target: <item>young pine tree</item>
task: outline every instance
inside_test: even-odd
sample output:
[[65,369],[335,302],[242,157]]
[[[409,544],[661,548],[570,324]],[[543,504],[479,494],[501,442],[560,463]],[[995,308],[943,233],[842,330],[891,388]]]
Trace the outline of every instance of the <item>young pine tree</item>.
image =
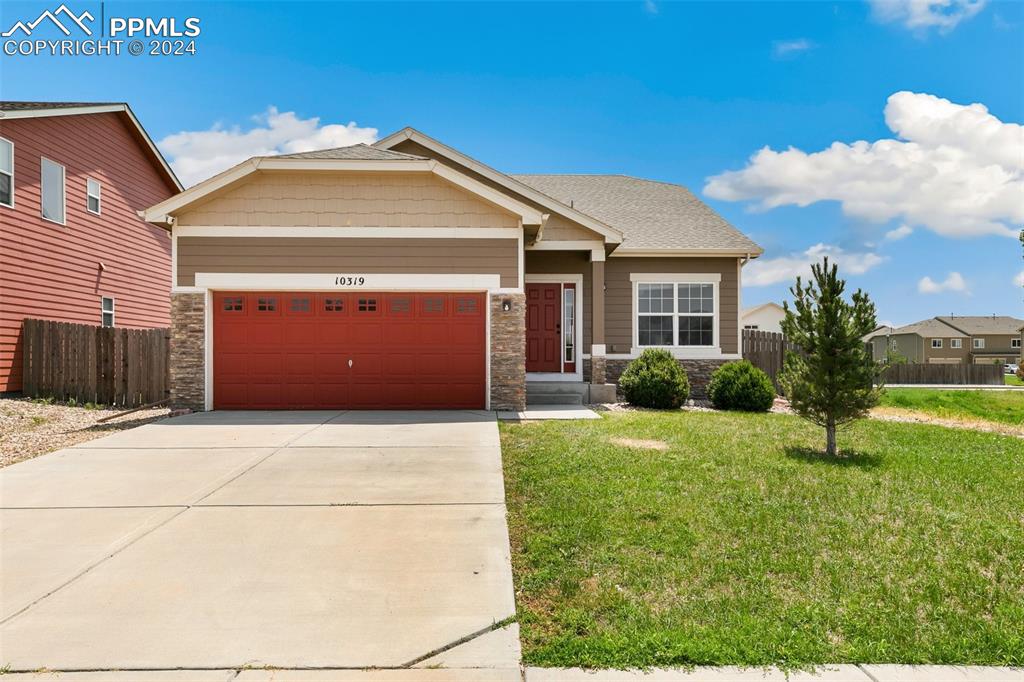
[[780,382],[793,410],[802,417],[826,429],[826,454],[836,456],[836,432],[839,427],[862,417],[878,402],[879,390],[873,385],[881,369],[874,361],[862,338],[876,328],[876,311],[867,294],[859,290],[852,295],[852,304],[844,300],[845,281],[838,278],[836,266],[825,258],[824,263],[812,265],[813,282],[803,285],[799,276],[790,290],[794,298],[793,310],[785,303],[785,317],[781,326],[787,341],[796,345],[800,352],[787,352]]

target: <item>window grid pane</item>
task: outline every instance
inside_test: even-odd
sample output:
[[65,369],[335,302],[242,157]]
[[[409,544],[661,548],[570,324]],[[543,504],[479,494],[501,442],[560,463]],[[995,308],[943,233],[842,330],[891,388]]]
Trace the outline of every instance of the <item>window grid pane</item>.
[[12,143],[4,139],[0,139],[0,171],[9,175],[13,174],[13,147]]
[[65,199],[64,176],[64,170],[62,166],[45,158],[41,160],[42,168],[41,180],[42,208],[42,214],[44,218],[60,223],[64,223],[64,203]]
[[702,316],[679,316],[679,346],[711,346],[713,343],[713,317],[701,315]]
[[673,316],[669,315],[660,316],[648,315],[639,317],[639,346],[673,346]]

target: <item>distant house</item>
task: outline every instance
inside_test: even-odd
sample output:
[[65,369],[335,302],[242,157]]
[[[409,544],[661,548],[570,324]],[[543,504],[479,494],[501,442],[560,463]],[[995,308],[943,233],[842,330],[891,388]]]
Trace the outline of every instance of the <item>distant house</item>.
[[783,307],[773,302],[769,302],[742,311],[740,324],[743,329],[750,329],[777,333],[781,333],[781,323],[785,316]]
[[22,327],[25,317],[107,326],[149,328],[170,326],[171,244],[169,230],[143,221],[138,212],[181,191],[182,187],[128,106],[122,103],[0,102],[0,393],[22,390]]
[[867,340],[872,344],[874,358],[879,361],[885,358],[887,351],[893,351],[907,358],[907,362],[934,364],[997,363],[1001,364],[1018,362],[1021,356],[1021,349],[1023,334],[1021,328],[1024,320],[1007,316],[940,316],[896,328],[880,328],[871,334]]

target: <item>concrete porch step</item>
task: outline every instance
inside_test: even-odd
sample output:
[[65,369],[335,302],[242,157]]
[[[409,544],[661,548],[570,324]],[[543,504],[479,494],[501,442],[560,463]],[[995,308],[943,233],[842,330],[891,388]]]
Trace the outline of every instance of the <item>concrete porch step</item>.
[[569,393],[527,393],[527,405],[584,405],[584,399],[582,395]]

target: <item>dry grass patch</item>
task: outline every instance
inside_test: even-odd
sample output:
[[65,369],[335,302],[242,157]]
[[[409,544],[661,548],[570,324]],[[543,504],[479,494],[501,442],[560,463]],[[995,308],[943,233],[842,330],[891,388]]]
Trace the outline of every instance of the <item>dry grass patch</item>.
[[624,447],[640,449],[645,449],[661,451],[665,451],[669,449],[668,443],[664,441],[658,440],[641,439],[621,437],[611,437],[608,442]]

